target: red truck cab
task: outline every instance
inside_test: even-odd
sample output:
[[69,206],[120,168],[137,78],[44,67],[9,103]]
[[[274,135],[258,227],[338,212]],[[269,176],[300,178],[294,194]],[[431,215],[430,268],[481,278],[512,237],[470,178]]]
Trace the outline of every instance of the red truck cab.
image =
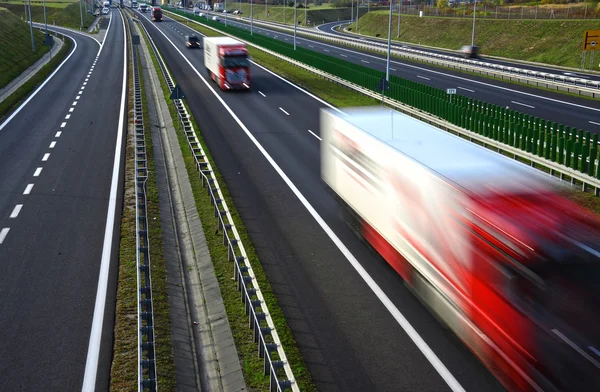
[[158,22],[163,20],[162,9],[159,7],[152,7],[151,13],[152,21]]

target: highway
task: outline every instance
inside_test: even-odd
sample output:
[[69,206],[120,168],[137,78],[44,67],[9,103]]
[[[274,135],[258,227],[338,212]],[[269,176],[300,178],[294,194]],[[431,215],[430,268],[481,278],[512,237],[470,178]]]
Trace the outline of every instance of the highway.
[[[568,76],[579,77],[591,80],[600,80],[600,75],[562,69],[549,66],[534,65],[520,62],[513,62],[506,60],[491,58],[482,53],[480,60],[491,63],[507,66],[511,66],[541,72],[551,73]],[[340,22],[331,22],[317,26],[318,30],[344,37],[359,38],[366,42],[370,42],[387,43],[387,41],[382,39],[376,39],[366,36],[347,33],[336,29],[340,24],[347,25],[350,21],[344,21]],[[443,54],[461,58],[460,54],[453,51],[436,49],[414,45],[401,43],[397,43],[392,42],[392,47],[397,49],[408,48],[434,53]],[[471,43],[465,40],[465,45]],[[359,22],[359,33],[360,31],[360,20]]]
[[[0,315],[0,344],[2,351],[0,358],[0,391],[39,391],[108,390],[112,351],[112,339],[118,245],[120,206],[122,202],[122,130],[125,111],[124,65],[125,33],[119,12],[113,9],[106,39],[102,45],[94,38],[68,30],[52,27],[76,42],[70,55],[44,85],[0,126],[0,231]],[[84,372],[89,384],[84,388]]]
[[[577,97],[491,79],[404,60],[392,59],[390,69],[390,73],[403,78],[442,89],[456,88],[459,94],[486,102],[509,108],[531,115],[593,132],[600,132],[600,102]],[[386,61],[385,54],[366,53],[356,49],[341,47],[334,44],[305,38],[297,36],[297,46],[312,50],[319,54],[337,57],[356,64],[385,72]],[[255,25],[253,30],[287,43],[293,43],[293,34],[284,33]],[[227,23],[241,28],[250,29],[248,22],[238,20],[233,16],[229,14]],[[220,15],[221,21],[224,24],[224,15]]]
[[337,203],[320,181],[319,109],[328,105],[315,97],[255,64],[252,69],[252,92],[222,92],[208,79],[203,63],[203,50],[186,49],[183,36],[191,32],[189,28],[169,18],[161,23],[150,22],[147,14],[137,13],[156,43],[176,81],[182,88],[193,115],[201,127],[201,132],[230,192],[289,324],[319,391],[501,391],[502,387],[474,356],[448,331],[439,324],[430,313],[404,286],[401,279],[390,267],[355,236],[338,215]]

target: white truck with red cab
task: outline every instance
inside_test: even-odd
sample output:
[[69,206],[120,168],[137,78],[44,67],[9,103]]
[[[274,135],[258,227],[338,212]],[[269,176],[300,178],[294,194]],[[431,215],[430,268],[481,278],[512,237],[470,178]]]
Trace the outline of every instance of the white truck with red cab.
[[558,192],[558,182],[545,173],[401,113],[383,107],[321,110],[321,176],[340,203],[344,217],[355,231],[379,253],[423,301],[480,359],[509,391],[600,391],[600,218],[594,213],[577,206]]
[[248,53],[246,44],[230,37],[203,37],[204,59],[205,66],[211,79],[217,83],[221,89],[225,91],[235,89],[250,89],[250,71]]

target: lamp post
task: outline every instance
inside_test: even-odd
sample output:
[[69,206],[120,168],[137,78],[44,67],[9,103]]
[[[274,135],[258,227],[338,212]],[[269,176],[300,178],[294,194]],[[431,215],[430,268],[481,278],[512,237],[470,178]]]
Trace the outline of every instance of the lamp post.
[[296,39],[297,21],[297,1],[299,0],[294,0],[294,50],[296,50]]
[[250,0],[251,10],[250,9],[251,15],[250,13],[251,19],[250,17],[251,21],[251,35],[253,35],[253,0]]
[[82,4],[81,0],[79,0],[80,10],[80,15],[81,21],[80,30],[83,30],[83,19]]
[[224,4],[225,18],[225,26],[227,26],[228,13],[227,12],[227,5],[226,1],[228,0],[224,0]]
[[359,24],[358,26],[359,18],[360,1],[361,0],[357,0],[357,6],[356,23],[356,31],[358,34]]
[[398,0],[399,10],[398,15],[397,32],[397,38],[399,38],[400,32],[400,24],[401,12],[401,8],[402,0]]
[[30,31],[31,35],[32,51],[35,52],[35,47],[33,31],[32,23],[31,8],[31,0],[29,0],[29,13]]
[[472,45],[470,46],[474,46],[475,30],[476,12],[476,8],[477,0],[475,0],[474,3],[473,21],[472,38]]
[[48,34],[47,23],[46,4],[46,0],[44,0],[43,4],[44,8],[44,15],[45,31],[45,35],[47,38]]
[[389,82],[390,70],[390,66],[391,44],[391,40],[392,18],[392,12],[393,10],[392,1],[390,1],[389,25],[388,28],[388,45],[387,50],[386,71],[386,81]]

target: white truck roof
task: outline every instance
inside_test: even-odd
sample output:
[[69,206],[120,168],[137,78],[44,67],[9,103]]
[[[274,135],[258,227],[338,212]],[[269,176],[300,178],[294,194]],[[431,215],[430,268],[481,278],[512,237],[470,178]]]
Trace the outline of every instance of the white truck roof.
[[[477,192],[476,186],[484,184],[507,189],[519,189],[544,188],[557,184],[550,176],[519,162],[409,116],[385,107],[344,108],[345,115],[341,115],[344,120],[398,151],[404,155],[416,161],[461,187]],[[332,115],[340,117],[339,113],[329,109],[322,109]]]
[[233,38],[225,36],[221,36],[223,37],[204,37],[204,41],[212,42],[218,45],[224,46],[231,45],[243,45],[243,43]]

